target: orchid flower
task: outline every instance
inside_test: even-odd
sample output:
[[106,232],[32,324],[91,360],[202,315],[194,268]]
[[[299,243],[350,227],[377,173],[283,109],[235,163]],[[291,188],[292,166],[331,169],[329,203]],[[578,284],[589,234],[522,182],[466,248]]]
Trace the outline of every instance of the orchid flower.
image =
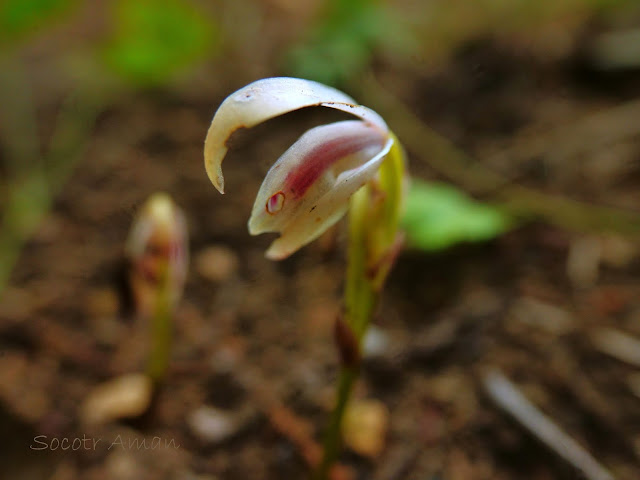
[[281,233],[266,252],[266,257],[277,260],[285,258],[316,238],[339,220],[347,212],[350,196],[375,177],[382,162],[394,143],[394,138],[383,119],[374,111],[357,103],[350,97],[336,89],[308,80],[282,77],[262,79],[248,85],[232,94],[224,100],[214,116],[205,141],[205,167],[210,180],[220,193],[224,193],[224,181],[221,165],[228,150],[227,141],[237,129],[249,128],[274,117],[306,107],[319,106],[340,110],[354,115],[359,120],[346,120],[312,128],[302,135],[272,166],[259,189],[248,224],[250,234],[255,235],[267,232]]
[[338,454],[341,423],[352,388],[357,377],[363,337],[372,318],[384,283],[402,244],[399,223],[407,177],[404,152],[396,138],[379,115],[336,89],[311,81],[293,78],[267,78],[250,84],[232,94],[224,100],[214,116],[205,141],[205,167],[212,184],[224,194],[224,181],[221,166],[228,149],[228,140],[234,132],[242,128],[249,128],[274,117],[306,107],[322,106],[350,113],[358,118],[315,127],[303,134],[272,166],[259,189],[248,224],[250,234],[276,232],[280,234],[265,253],[269,259],[283,259],[316,238],[334,224],[349,210],[349,226],[343,314],[336,319],[334,335],[341,359],[341,370],[338,382],[336,406],[327,425],[322,459],[316,467],[316,479],[325,480]]

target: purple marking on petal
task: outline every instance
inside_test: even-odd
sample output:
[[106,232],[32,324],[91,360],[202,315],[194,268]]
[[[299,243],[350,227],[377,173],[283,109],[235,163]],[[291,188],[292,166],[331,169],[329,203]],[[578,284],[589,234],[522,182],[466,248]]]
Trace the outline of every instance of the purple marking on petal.
[[369,131],[355,135],[337,137],[319,145],[307,153],[303,161],[287,175],[285,182],[287,189],[291,191],[296,199],[301,197],[314,182],[329,168],[336,162],[341,159],[373,145],[378,145],[382,148],[385,140],[379,131],[373,128]]
[[278,212],[283,208],[285,199],[285,195],[281,190],[268,199],[265,208],[267,213],[272,214],[272,215]]

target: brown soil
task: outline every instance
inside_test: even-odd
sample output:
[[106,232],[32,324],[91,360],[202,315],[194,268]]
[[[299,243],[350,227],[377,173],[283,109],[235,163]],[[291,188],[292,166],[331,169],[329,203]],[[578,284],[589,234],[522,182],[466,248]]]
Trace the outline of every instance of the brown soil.
[[[270,238],[249,236],[245,225],[262,176],[270,164],[297,134],[325,118],[313,111],[299,112],[234,138],[234,149],[225,163],[228,194],[220,197],[204,175],[201,147],[213,110],[234,83],[228,79],[205,99],[166,90],[119,100],[99,117],[87,151],[48,216],[24,249],[0,309],[0,415],[3,478],[105,479],[109,478],[190,479],[303,478],[308,470],[299,446],[273,416],[283,405],[318,438],[328,414],[338,362],[330,336],[340,305],[344,260],[343,224],[284,262],[274,263],[262,257]],[[572,479],[580,475],[500,411],[483,393],[482,380],[490,369],[502,370],[532,401],[622,480],[640,478],[640,400],[628,383],[638,369],[601,352],[595,345],[604,326],[640,336],[640,264],[637,255],[616,263],[603,258],[597,279],[580,287],[567,276],[567,255],[583,235],[547,225],[543,220],[519,228],[487,244],[459,246],[441,253],[404,252],[392,273],[375,322],[390,341],[382,355],[365,361],[356,396],[380,399],[390,410],[390,426],[383,454],[371,460],[346,451],[340,459],[363,479]],[[569,59],[545,64],[490,42],[471,47],[440,74],[410,77],[386,64],[378,66],[379,79],[430,126],[490,167],[535,188],[620,207],[638,206],[638,134],[600,144],[594,138],[567,138],[559,145],[552,132],[574,125],[593,112],[609,109],[639,94],[637,76],[595,79]],[[90,428],[79,421],[78,410],[89,390],[107,378],[144,369],[147,325],[128,316],[122,302],[122,245],[137,207],[155,190],[168,191],[188,216],[192,265],[184,297],[175,316],[174,346],[170,374],[145,417]],[[240,421],[234,434],[218,444],[201,440],[188,426],[188,417],[202,405],[214,406]],[[67,452],[29,449],[36,436],[101,439],[96,447]],[[109,448],[118,439],[157,437],[176,442],[163,449]],[[231,266],[211,280],[200,254],[215,245]],[[410,150],[412,170],[417,176],[438,176]],[[499,157],[509,147],[519,162],[509,163]],[[531,150],[533,139],[542,141],[541,151]],[[627,163],[612,161],[626,154]]]

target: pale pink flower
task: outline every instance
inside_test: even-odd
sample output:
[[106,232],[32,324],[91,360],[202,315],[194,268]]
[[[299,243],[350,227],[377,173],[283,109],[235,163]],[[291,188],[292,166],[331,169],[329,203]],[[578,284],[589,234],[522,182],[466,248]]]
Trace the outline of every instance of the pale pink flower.
[[241,128],[249,128],[269,119],[304,107],[321,106],[348,112],[360,119],[341,121],[313,128],[305,133],[276,161],[267,174],[257,195],[248,225],[252,235],[268,232],[277,232],[281,235],[271,245],[265,254],[272,259],[283,259],[319,236],[342,217],[347,210],[350,197],[360,188],[375,177],[381,163],[394,143],[385,121],[375,112],[358,104],[347,95],[331,87],[303,79],[281,77],[260,80],[246,86],[225,99],[214,116],[205,141],[205,166],[210,179],[219,192],[224,193],[224,182],[221,165],[228,149],[226,144],[232,133]]

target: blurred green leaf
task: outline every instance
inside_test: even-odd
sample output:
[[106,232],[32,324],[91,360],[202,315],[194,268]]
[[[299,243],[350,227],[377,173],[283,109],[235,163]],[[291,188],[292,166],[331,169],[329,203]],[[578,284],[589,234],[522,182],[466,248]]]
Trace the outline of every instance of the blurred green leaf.
[[65,12],[76,1],[72,0],[0,0],[0,42],[13,41],[33,31],[60,14]]
[[162,83],[179,70],[189,66],[205,57],[216,43],[217,31],[213,22],[188,2],[177,0],[119,0],[115,6],[115,35],[104,49],[104,57],[108,66],[131,82],[145,85]]
[[290,67],[295,75],[333,85],[341,83],[354,73],[364,69],[370,61],[374,47],[384,33],[390,33],[390,20],[376,0],[329,0],[323,19],[310,36],[308,41],[289,52],[288,59]]
[[407,199],[402,225],[406,233],[409,247],[427,250],[437,250],[446,248],[461,242],[472,242],[489,240],[502,233],[509,228],[511,222],[508,216],[494,207],[476,202],[459,190],[447,185],[439,183],[428,183],[418,180],[413,180]]

